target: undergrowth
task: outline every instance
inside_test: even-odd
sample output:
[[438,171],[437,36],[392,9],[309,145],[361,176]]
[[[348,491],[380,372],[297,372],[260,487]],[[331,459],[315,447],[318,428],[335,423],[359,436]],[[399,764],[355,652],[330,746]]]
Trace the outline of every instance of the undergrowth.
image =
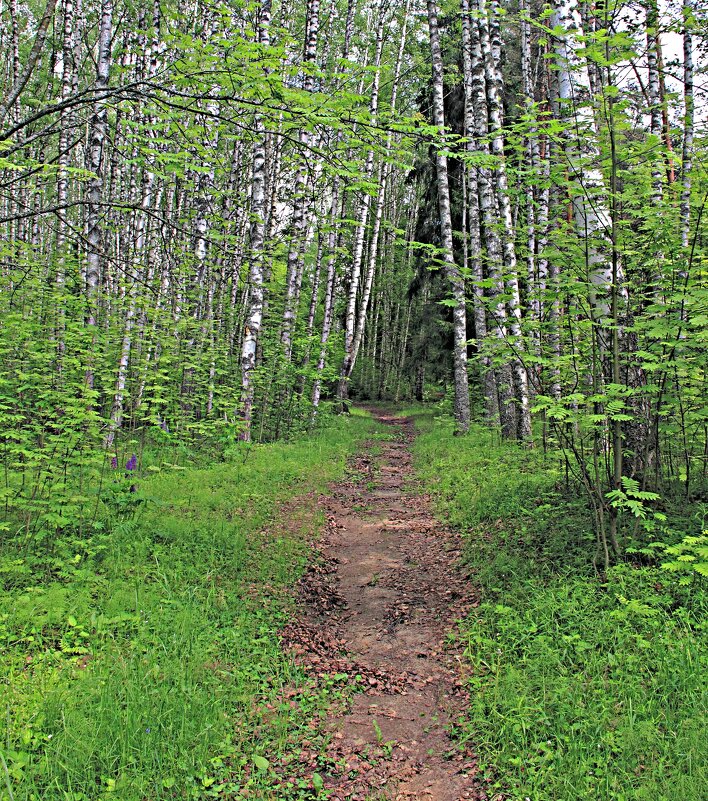
[[708,785],[708,739],[705,732],[706,692],[706,586],[700,575],[687,582],[644,555],[641,564],[628,561],[612,568],[602,584],[591,566],[594,543],[590,514],[580,493],[565,485],[562,465],[556,455],[518,449],[479,425],[466,437],[454,437],[450,421],[417,412],[420,435],[415,444],[416,470],[435,500],[439,516],[458,528],[465,537],[465,557],[472,581],[482,589],[482,603],[462,623],[458,631],[469,662],[470,709],[458,723],[456,735],[478,750],[483,768],[493,775],[497,790],[514,801],[576,801],[581,798],[608,801],[701,801]]
[[[277,634],[291,607],[288,589],[304,570],[310,537],[321,523],[319,512],[299,503],[287,511],[285,524],[275,522],[274,513],[289,497],[320,489],[343,472],[346,459],[372,428],[371,420],[356,414],[312,437],[289,443],[234,447],[226,462],[203,468],[140,474],[139,470],[113,480],[119,503],[105,506],[103,522],[80,540],[71,536],[59,547],[52,542],[53,560],[46,560],[47,542],[6,539],[0,544],[0,650],[0,711],[5,722],[0,728],[0,797],[4,801],[130,801],[222,797],[270,798],[275,777],[266,756],[299,753],[298,744],[323,699],[308,690],[293,699],[292,685],[303,686],[304,678],[281,651]],[[294,782],[281,798],[316,798],[320,790],[310,782]],[[281,691],[290,686],[286,702]]]

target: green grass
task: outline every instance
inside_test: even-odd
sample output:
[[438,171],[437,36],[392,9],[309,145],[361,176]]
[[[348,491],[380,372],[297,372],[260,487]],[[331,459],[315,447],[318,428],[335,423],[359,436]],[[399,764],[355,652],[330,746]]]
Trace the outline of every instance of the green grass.
[[581,798],[608,801],[701,801],[708,785],[708,739],[704,725],[707,695],[706,594],[699,581],[682,587],[675,576],[655,565],[622,564],[612,569],[605,584],[599,584],[591,565],[594,543],[584,499],[565,492],[559,459],[500,443],[496,434],[476,425],[468,437],[453,437],[451,422],[418,412],[420,435],[415,446],[417,472],[436,500],[438,513],[464,532],[465,556],[472,580],[483,588],[483,601],[460,626],[458,635],[468,659],[471,703],[455,734],[475,746],[497,789],[515,801],[576,801]]
[[[316,510],[289,511],[286,527],[272,521],[279,501],[320,488],[343,473],[347,459],[373,427],[370,419],[354,414],[312,437],[289,443],[237,448],[225,464],[138,477],[138,497],[146,499],[133,518],[123,513],[81,545],[54,549],[53,568],[47,572],[47,556],[6,540],[1,549],[4,585],[0,593],[0,716],[0,799],[20,801],[129,801],[221,797],[272,798],[273,773],[264,759],[287,758],[299,752],[298,745],[324,701],[280,650],[278,634],[292,606],[288,590],[301,573],[309,555],[308,542],[322,523]],[[314,798],[318,792],[303,782],[277,797]],[[282,700],[281,689],[296,686],[303,692]]]

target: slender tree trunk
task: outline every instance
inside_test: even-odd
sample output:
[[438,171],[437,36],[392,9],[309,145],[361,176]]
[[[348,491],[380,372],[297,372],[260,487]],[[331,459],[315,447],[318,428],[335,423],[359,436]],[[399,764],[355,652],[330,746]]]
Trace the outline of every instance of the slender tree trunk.
[[[257,350],[263,316],[264,294],[264,259],[266,204],[266,149],[267,141],[264,123],[261,115],[257,115],[255,123],[256,129],[256,139],[254,147],[251,186],[251,216],[249,282],[249,302],[244,329],[241,354],[241,405],[239,414],[243,425],[238,437],[244,441],[250,441],[255,388],[253,378],[253,372],[256,366]],[[259,42],[264,49],[268,48],[270,43],[270,34],[271,0],[263,0],[261,4],[259,26]]]
[[[512,366],[517,399],[517,421],[516,436],[523,441],[532,441],[528,374],[523,362],[524,344],[522,333],[522,314],[515,245],[515,234],[508,188],[504,149],[502,83],[500,64],[494,55],[500,48],[500,38],[497,19],[499,11],[496,0],[492,0],[488,15],[479,19],[480,41],[484,60],[492,154],[496,157],[495,175],[496,179],[496,197],[504,232],[503,256],[506,275],[504,281],[506,291],[509,296],[509,330],[513,352]],[[485,11],[484,0],[480,0],[480,10]]]
[[[20,70],[20,64],[19,51],[17,45],[17,23],[20,17],[15,1],[10,3],[10,14],[13,27],[13,83],[6,97],[0,105],[0,126],[2,126],[8,114],[14,107],[24,88],[27,84],[42,53],[50,24],[53,18],[57,0],[47,0],[44,12],[39,22],[33,45],[25,61],[24,69]],[[0,139],[4,138],[0,134]]]
[[[681,239],[683,248],[688,252],[690,236],[691,214],[691,190],[695,103],[694,102],[694,78],[692,33],[693,19],[693,0],[685,0],[683,7],[683,45],[684,67],[684,124],[682,154],[682,186],[680,208]],[[685,276],[689,275],[687,265],[685,271]],[[685,258],[688,262],[688,253]]]
[[[485,404],[485,416],[488,423],[496,423],[499,413],[497,387],[490,358],[484,353],[488,333],[484,292],[484,279],[481,224],[479,198],[479,168],[475,165],[469,165],[466,174],[466,199],[465,208],[467,226],[465,230],[465,241],[469,243],[469,269],[473,284],[473,304],[474,328],[477,350],[484,352],[481,358],[483,389]],[[464,118],[464,132],[467,139],[466,149],[469,154],[483,150],[480,142],[481,132],[476,130],[475,119],[472,52],[472,23],[469,0],[461,0],[463,73],[465,93]]]
[[433,121],[441,138],[436,147],[436,167],[438,202],[441,224],[442,246],[446,277],[450,285],[453,301],[454,356],[455,416],[458,431],[463,433],[469,430],[470,410],[467,363],[466,302],[464,280],[454,258],[447,157],[444,150],[445,127],[443,66],[439,35],[437,3],[433,0],[428,0],[427,7],[432,69]]
[[316,417],[320,403],[322,379],[322,374],[325,367],[329,337],[332,329],[336,278],[336,264],[337,220],[340,202],[339,196],[340,188],[340,181],[339,176],[335,176],[332,194],[332,202],[327,247],[328,252],[326,285],[325,290],[323,318],[320,340],[320,350],[316,370],[316,377],[313,384],[312,397],[312,421]]
[[[288,255],[283,319],[281,331],[281,341],[286,361],[290,361],[292,356],[293,340],[306,246],[309,212],[312,200],[308,189],[307,172],[308,168],[306,163],[302,163],[297,171],[294,185],[292,227],[292,237]],[[308,0],[306,20],[306,32],[303,63],[304,69],[303,89],[310,92],[314,90],[314,80],[310,68],[316,61],[319,30],[319,0]],[[310,132],[302,127],[299,136],[303,154],[308,150],[311,140]]]
[[[392,132],[388,131],[385,152],[379,168],[378,182],[379,186],[370,240],[367,269],[360,299],[358,312],[348,360],[346,360],[346,379],[349,380],[354,369],[364,334],[369,304],[376,268],[379,244],[379,239],[387,191],[390,168],[387,163],[392,145]],[[399,82],[407,34],[410,0],[407,0],[404,8],[402,29],[400,34],[399,47],[391,87],[391,97],[390,108],[391,118],[395,118]],[[383,31],[383,16],[379,30]],[[377,65],[380,59],[380,53],[377,53]]]
[[[349,378],[353,369],[353,351],[357,320],[357,300],[359,296],[360,283],[366,233],[371,203],[371,196],[365,191],[362,198],[354,238],[352,257],[352,263],[346,309],[344,339],[344,355],[338,388],[338,398],[346,400],[349,390]],[[383,4],[378,23],[374,64],[375,68],[370,103],[371,120],[375,123],[378,112],[380,69],[384,38],[384,25],[386,6]],[[373,177],[374,167],[374,151],[369,149],[364,170],[364,177],[368,180]]]
[[[480,214],[486,258],[487,274],[491,284],[490,293],[490,312],[496,352],[500,358],[508,345],[508,321],[506,305],[501,298],[504,294],[502,242],[499,231],[498,211],[492,173],[488,166],[480,166],[476,172]],[[475,21],[470,27],[471,89],[471,104],[474,111],[474,126],[477,148],[484,155],[491,155],[488,141],[490,124],[484,61],[479,26],[477,22],[480,12],[478,0],[474,0],[472,5]],[[491,408],[498,411],[503,436],[510,439],[516,435],[516,412],[513,400],[513,379],[510,365],[506,363],[494,370],[494,387],[489,386]]]
[[[68,223],[69,177],[69,169],[71,161],[72,114],[63,110],[60,115],[61,125],[59,145],[56,196],[59,210],[57,223],[55,248],[56,256],[55,282],[58,289],[63,290],[66,277],[66,250]],[[73,59],[74,54],[73,39],[75,20],[75,6],[73,0],[64,0],[63,13],[61,101],[66,102],[72,93],[74,64]],[[64,310],[60,308],[56,325],[57,355],[57,374],[62,374],[65,345],[64,340]]]
[[[102,234],[100,225],[103,182],[103,155],[107,124],[107,104],[100,99],[96,104],[89,128],[89,169],[93,174],[89,182],[88,201],[86,289],[88,304],[87,325],[96,327],[97,323],[98,303],[98,293],[101,283]],[[112,0],[103,0],[99,33],[96,88],[100,95],[108,86],[111,59],[111,54],[113,5]],[[90,369],[87,373],[87,384],[93,388],[93,374]]]
[[525,187],[526,221],[528,304],[533,324],[531,338],[535,355],[541,356],[541,339],[542,299],[545,293],[545,277],[537,267],[537,210],[535,189],[538,185],[541,177],[539,168],[540,150],[536,117],[534,82],[532,71],[532,56],[531,27],[528,4],[528,0],[521,0],[520,5],[521,51],[521,66],[523,101],[523,106],[527,119],[528,132],[525,147],[528,174]]

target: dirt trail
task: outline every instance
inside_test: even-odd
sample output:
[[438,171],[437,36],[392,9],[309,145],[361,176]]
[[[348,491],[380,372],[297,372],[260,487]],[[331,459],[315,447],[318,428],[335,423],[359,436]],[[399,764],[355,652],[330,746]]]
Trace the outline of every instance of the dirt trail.
[[327,722],[332,735],[329,757],[334,767],[324,782],[336,801],[402,800],[453,801],[488,797],[475,779],[476,767],[473,755],[460,752],[447,733],[465,704],[459,655],[445,647],[445,635],[475,598],[458,566],[458,541],[432,517],[426,497],[405,490],[412,472],[410,443],[415,435],[411,421],[374,410],[375,418],[391,427],[386,441],[375,443],[381,453],[372,456],[372,444],[354,463],[358,479],[337,485],[330,496],[321,500],[329,518],[326,533],[319,545],[322,558],[301,583],[307,603],[307,619],[292,627],[290,645],[303,663],[320,672],[354,672],[362,677],[367,691],[355,696],[349,711]]

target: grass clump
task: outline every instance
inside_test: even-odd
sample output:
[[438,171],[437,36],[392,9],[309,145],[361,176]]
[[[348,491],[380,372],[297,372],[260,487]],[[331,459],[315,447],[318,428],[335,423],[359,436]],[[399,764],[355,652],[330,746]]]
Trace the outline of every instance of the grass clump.
[[470,707],[456,734],[477,749],[497,788],[515,801],[576,801],[580,798],[619,801],[700,801],[708,784],[708,740],[705,736],[706,689],[706,592],[700,576],[688,583],[656,564],[620,564],[611,569],[604,584],[597,579],[591,565],[594,543],[589,513],[583,498],[564,485],[562,465],[556,456],[522,450],[479,425],[467,437],[454,437],[450,422],[424,414],[417,416],[421,434],[415,444],[417,472],[435,498],[439,514],[464,532],[465,558],[474,582],[484,590],[482,602],[461,625],[458,633],[469,662]]
[[[139,500],[132,515],[123,511],[104,521],[75,553],[65,553],[62,568],[46,573],[46,553],[23,549],[21,543],[6,539],[0,552],[5,571],[0,589],[0,644],[1,650],[0,710],[7,724],[0,739],[0,800],[5,801],[130,801],[222,797],[269,797],[273,777],[266,755],[279,757],[298,750],[298,742],[321,701],[305,692],[295,701],[282,702],[282,688],[303,683],[303,677],[281,651],[277,633],[289,614],[289,588],[300,575],[308,558],[308,541],[322,521],[313,504],[288,507],[286,526],[273,519],[279,505],[294,495],[315,491],[342,474],[346,460],[372,428],[370,420],[356,414],[310,438],[287,443],[237,447],[226,462],[201,469],[173,470],[133,477]],[[312,787],[293,788],[293,798],[315,797]]]

